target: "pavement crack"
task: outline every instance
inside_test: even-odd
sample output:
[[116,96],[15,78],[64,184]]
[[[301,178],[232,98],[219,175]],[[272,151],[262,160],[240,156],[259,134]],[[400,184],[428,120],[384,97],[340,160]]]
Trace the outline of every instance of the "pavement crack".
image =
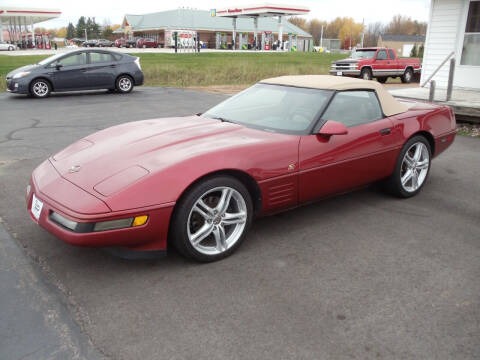
[[1,144],[11,141],[19,140],[23,140],[14,138],[14,134],[20,131],[29,129],[36,128],[40,121],[41,120],[37,119],[31,118],[33,119],[29,119],[34,122],[30,125],[25,127],[21,127],[13,130],[7,134],[5,136],[5,140],[1,140],[0,143]]

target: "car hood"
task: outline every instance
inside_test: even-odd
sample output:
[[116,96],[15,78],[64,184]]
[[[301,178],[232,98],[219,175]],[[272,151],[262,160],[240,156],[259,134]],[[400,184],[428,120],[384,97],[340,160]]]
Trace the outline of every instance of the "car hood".
[[[237,162],[254,164],[261,156],[269,156],[266,150],[255,159],[255,152],[265,148],[274,149],[273,157],[285,157],[286,164],[280,166],[287,171],[288,161],[296,161],[296,157],[289,159],[282,154],[282,149],[289,148],[297,149],[298,145],[292,146],[297,136],[273,133],[247,128],[240,125],[197,116],[157,119],[127,123],[106,129],[91,135],[71,145],[50,158],[52,164],[62,177],[94,195],[108,197],[149,175],[160,172],[165,173],[168,169],[175,168],[176,176],[183,171],[178,164],[188,163],[187,167],[196,166],[205,166],[206,163],[225,160],[234,168]],[[239,149],[252,148],[249,157]],[[192,159],[200,159],[196,164]]]
[[16,69],[7,74],[7,78],[13,77],[15,74],[26,71],[30,71],[35,69],[39,67],[39,65],[35,64],[29,64],[31,65],[26,65]]
[[358,63],[359,61],[358,59],[348,58],[346,59],[340,60],[333,62],[334,64],[341,63]]

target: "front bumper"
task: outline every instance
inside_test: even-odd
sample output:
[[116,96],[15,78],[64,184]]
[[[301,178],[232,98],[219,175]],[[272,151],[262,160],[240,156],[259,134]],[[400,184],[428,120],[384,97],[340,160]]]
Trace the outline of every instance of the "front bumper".
[[341,76],[356,76],[354,77],[360,76],[360,70],[356,70],[350,69],[346,70],[340,69],[332,69],[328,72],[332,75]]
[[11,78],[7,78],[6,81],[6,91],[8,92],[22,94],[28,94],[29,92],[29,82],[25,78],[15,79]]
[[[84,210],[80,212],[72,209],[71,203],[66,205],[54,198],[57,191],[61,199],[65,193],[70,193],[73,198],[81,204],[103,202],[59,176],[54,167],[48,168],[47,161],[39,167],[47,167],[48,171],[56,172],[49,177],[54,180],[49,182],[47,186],[43,179],[36,179],[36,170],[32,176],[26,195],[27,209],[33,221],[61,240],[74,246],[120,248],[139,251],[166,250],[169,223],[174,204],[169,204],[126,211],[94,213],[86,214]],[[140,226],[94,232],[91,224],[99,222],[129,218],[142,215],[148,215],[148,220],[145,224]],[[53,212],[71,221],[84,225],[82,228],[92,229],[92,231],[82,232],[73,231],[62,225],[52,217]],[[33,193],[43,204],[38,221],[32,213]],[[45,168],[40,171],[46,172]]]

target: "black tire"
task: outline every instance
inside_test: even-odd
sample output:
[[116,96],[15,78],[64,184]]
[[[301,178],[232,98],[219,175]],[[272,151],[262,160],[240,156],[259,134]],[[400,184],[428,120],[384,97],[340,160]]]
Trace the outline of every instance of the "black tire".
[[403,83],[410,83],[412,81],[413,77],[413,70],[411,68],[407,68],[404,73],[401,77],[402,84]]
[[[427,180],[430,171],[432,156],[430,143],[424,136],[418,135],[408,140],[404,145],[398,157],[394,171],[390,178],[385,181],[386,189],[394,195],[403,198],[408,198],[414,196],[420,192]],[[415,190],[407,189],[407,186],[402,184],[402,176],[406,175],[406,171],[409,170],[408,166],[404,161],[407,151],[411,151],[412,147],[417,144],[423,144],[428,152],[428,165],[426,173],[422,178],[422,182]],[[417,169],[415,165],[415,172]]]
[[383,84],[387,82],[388,78],[389,77],[379,77],[378,76],[377,81]]
[[29,89],[32,96],[36,98],[45,98],[49,96],[51,92],[51,87],[50,82],[44,79],[37,79],[33,81],[32,82]]
[[364,80],[372,80],[373,78],[372,72],[371,69],[367,68],[363,68],[361,71],[360,77]]
[[[133,89],[134,85],[133,79],[128,75],[122,75],[117,78],[115,85],[116,83],[116,88],[117,92],[124,94],[130,93]],[[126,85],[129,84],[129,86]]]
[[13,51],[14,49],[14,47],[10,46],[8,47],[8,51]]
[[[241,244],[245,237],[252,220],[253,208],[251,197],[246,187],[238,180],[229,176],[218,176],[205,179],[192,186],[182,197],[177,204],[173,214],[169,232],[171,242],[182,255],[200,262],[210,262],[222,259],[232,254]],[[242,224],[232,225],[223,225],[223,220],[222,212],[216,213],[209,222],[211,229],[221,227],[224,235],[224,246],[219,253],[208,254],[197,249],[190,240],[189,233],[193,226],[201,227],[205,226],[209,226],[204,218],[192,210],[199,199],[207,199],[203,201],[208,202],[208,199],[213,198],[213,205],[208,205],[210,210],[215,210],[215,194],[221,195],[214,190],[221,187],[235,190],[237,197],[241,197],[244,201],[242,204],[246,212],[246,219],[242,220]],[[198,243],[197,248],[203,242],[207,242],[205,249],[213,249],[213,251],[218,251],[218,242],[214,235],[215,230],[209,230],[208,235]],[[229,203],[233,200],[235,206],[238,202],[233,195]],[[228,245],[228,239],[232,239],[232,243]],[[214,194],[210,197],[203,197],[207,195]],[[241,229],[235,234],[239,226]],[[236,226],[232,229],[230,226]],[[229,231],[230,235],[226,236]]]

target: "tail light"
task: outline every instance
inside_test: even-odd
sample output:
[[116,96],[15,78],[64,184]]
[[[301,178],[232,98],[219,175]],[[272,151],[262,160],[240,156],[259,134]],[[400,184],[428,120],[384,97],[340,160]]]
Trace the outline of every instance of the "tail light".
[[134,61],[137,66],[138,66],[139,70],[143,70],[141,68],[140,62],[140,58],[138,57],[136,57],[136,59]]

